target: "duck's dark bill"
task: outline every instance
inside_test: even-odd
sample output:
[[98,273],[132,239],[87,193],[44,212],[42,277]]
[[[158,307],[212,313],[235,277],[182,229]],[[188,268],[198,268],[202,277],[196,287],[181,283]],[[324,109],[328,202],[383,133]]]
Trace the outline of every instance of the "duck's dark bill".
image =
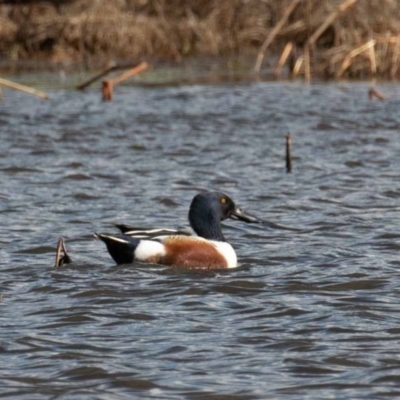
[[245,212],[241,209],[240,208],[236,208],[235,211],[232,212],[230,216],[230,218],[237,220],[240,220],[249,223],[259,223],[262,221],[257,218]]

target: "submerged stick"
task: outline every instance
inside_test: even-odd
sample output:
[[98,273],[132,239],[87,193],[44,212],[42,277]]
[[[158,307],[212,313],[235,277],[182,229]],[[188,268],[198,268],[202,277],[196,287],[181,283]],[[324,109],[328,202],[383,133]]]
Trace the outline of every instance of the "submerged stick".
[[66,248],[63,238],[61,237],[58,242],[56,253],[56,258],[54,268],[58,268],[66,264],[71,264],[72,260],[68,254]]
[[292,135],[288,134],[286,136],[286,169],[287,173],[291,173],[292,172],[292,168],[291,149],[291,136]]
[[382,93],[376,89],[372,87],[371,87],[368,92],[369,98],[372,101],[374,98],[375,97],[382,101],[386,100],[386,96]]
[[259,73],[260,71],[261,65],[265,55],[267,49],[273,41],[288,19],[295,8],[302,0],[293,0],[292,2],[286,10],[281,18],[272,30],[260,48],[254,68],[255,73]]
[[44,92],[34,89],[30,87],[13,82],[2,78],[0,78],[0,85],[2,85],[22,92],[33,95],[40,98],[44,99],[48,99],[48,95]]

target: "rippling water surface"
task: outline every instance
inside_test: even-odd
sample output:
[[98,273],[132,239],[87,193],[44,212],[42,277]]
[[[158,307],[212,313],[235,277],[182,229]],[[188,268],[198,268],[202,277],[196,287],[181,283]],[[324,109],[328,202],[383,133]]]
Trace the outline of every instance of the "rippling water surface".
[[[98,92],[54,91],[47,103],[15,92],[6,92],[0,107],[0,295],[0,397],[24,399],[193,399],[230,400],[278,398],[386,399],[400,396],[400,204],[400,85],[383,84],[380,88],[390,97],[386,102],[368,102],[368,84],[317,84],[310,86],[294,83],[252,83],[248,84],[151,88],[125,86],[117,89],[113,103],[101,103]],[[237,251],[240,267],[228,272],[192,272],[140,264],[115,267],[104,246],[92,237],[93,231],[114,232],[113,222],[124,222],[139,226],[185,227],[188,206],[193,195],[201,189],[216,189],[228,193],[239,205],[266,221],[265,225],[247,225],[236,221],[224,222],[224,232]],[[75,263],[60,269],[53,269],[56,241],[62,235]],[[285,133],[292,133],[293,174],[286,174],[284,161]]]

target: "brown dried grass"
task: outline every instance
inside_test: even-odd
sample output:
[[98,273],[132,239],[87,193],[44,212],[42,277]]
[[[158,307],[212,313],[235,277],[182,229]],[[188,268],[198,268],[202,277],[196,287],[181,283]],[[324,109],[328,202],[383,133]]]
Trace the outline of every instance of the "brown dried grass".
[[[57,6],[52,3],[34,1],[27,5],[0,5],[0,57],[12,60],[35,59],[66,63],[119,60],[132,60],[145,58],[178,60],[188,56],[223,56],[235,54],[255,54],[292,1],[286,0],[87,0],[72,1],[68,0]],[[400,47],[400,6],[398,0],[361,0],[339,16],[324,32],[311,50],[311,70],[313,74],[335,77],[344,67],[343,63],[350,58],[350,62],[343,72],[343,76],[365,77],[374,73],[372,65],[376,63],[376,74],[387,77],[399,77]],[[328,16],[344,0],[303,0],[276,36],[268,51],[264,66],[273,67],[270,55],[279,55],[289,41],[294,45],[291,64],[295,64],[303,54],[303,48],[312,34],[318,29]],[[370,40],[375,40],[373,55],[369,49],[351,58],[351,52]]]

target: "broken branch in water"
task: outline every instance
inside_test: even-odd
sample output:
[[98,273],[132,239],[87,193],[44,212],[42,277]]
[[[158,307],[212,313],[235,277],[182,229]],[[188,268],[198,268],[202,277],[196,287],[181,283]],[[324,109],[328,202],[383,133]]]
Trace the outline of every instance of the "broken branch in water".
[[[99,80],[110,73],[117,70],[128,69],[131,71],[137,70],[136,72],[129,76],[132,76],[148,68],[148,64],[146,62],[142,62],[139,64],[134,64],[120,65],[112,66],[107,68],[88,80],[77,86],[76,89],[81,90],[83,90],[90,85],[95,82]],[[117,79],[124,75],[125,73],[116,78]]]
[[146,62],[142,62],[134,66],[130,65],[126,65],[109,67],[93,77],[81,84],[77,86],[77,89],[82,90],[110,73],[116,70],[125,69],[129,68],[129,70],[124,72],[118,76],[112,79],[107,79],[102,82],[102,97],[103,101],[111,101],[113,96],[113,90],[114,86],[131,77],[140,73],[149,68],[149,64]]
[[140,64],[116,77],[114,79],[110,79],[103,81],[102,86],[102,97],[103,101],[111,101],[113,96],[113,90],[114,86],[131,77],[140,73],[145,70],[149,68],[148,62],[141,62]]
[[81,90],[83,90],[90,85],[108,74],[113,71],[117,69],[118,69],[122,68],[118,66],[112,66],[102,71],[98,74],[86,81],[76,87],[76,89]]
[[23,85],[4,79],[5,78],[0,78],[0,85],[14,89],[25,93],[30,94],[43,99],[48,99],[48,95],[45,93],[41,91],[31,88],[27,86]]

